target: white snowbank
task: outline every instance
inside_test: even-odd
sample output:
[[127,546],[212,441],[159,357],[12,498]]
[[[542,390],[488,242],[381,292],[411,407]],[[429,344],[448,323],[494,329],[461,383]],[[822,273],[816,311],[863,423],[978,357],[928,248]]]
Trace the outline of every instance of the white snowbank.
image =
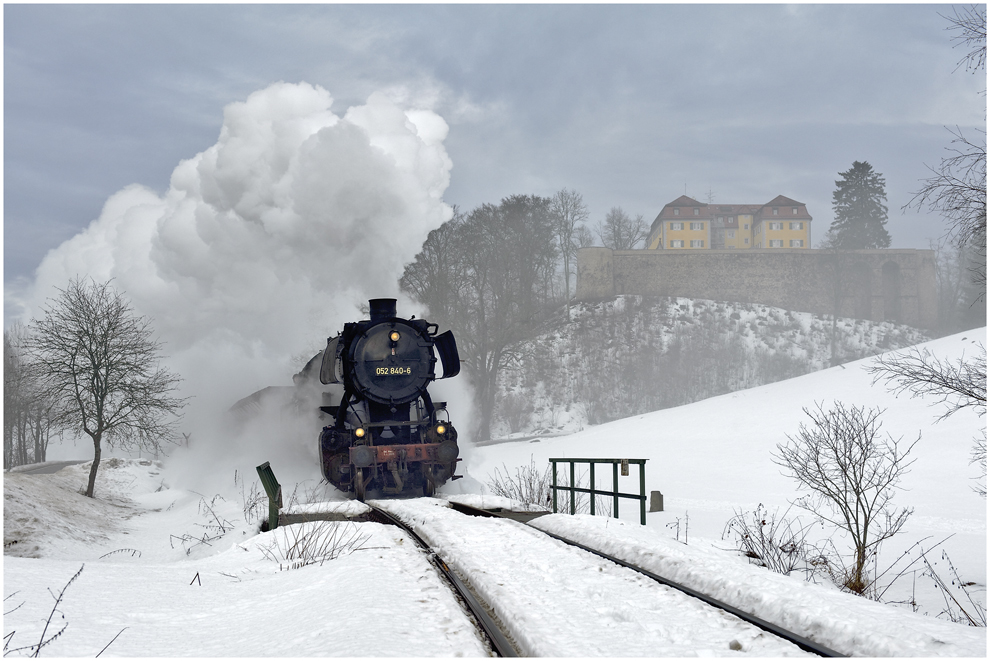
[[708,595],[847,655],[860,656],[926,657],[943,656],[983,657],[986,653],[986,629],[969,627],[905,611],[792,577],[771,572],[714,548],[679,543],[648,528],[620,520],[582,515],[551,514],[531,521],[529,525],[577,542],[613,556]]

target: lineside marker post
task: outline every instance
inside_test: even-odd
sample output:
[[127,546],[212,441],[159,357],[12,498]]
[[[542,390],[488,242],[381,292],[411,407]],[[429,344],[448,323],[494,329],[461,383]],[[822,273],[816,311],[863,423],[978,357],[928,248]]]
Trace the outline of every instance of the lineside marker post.
[[281,487],[274,475],[268,461],[257,467],[257,471],[268,496],[269,500],[269,520],[268,529],[273,530],[278,527],[279,510],[282,506],[282,492]]

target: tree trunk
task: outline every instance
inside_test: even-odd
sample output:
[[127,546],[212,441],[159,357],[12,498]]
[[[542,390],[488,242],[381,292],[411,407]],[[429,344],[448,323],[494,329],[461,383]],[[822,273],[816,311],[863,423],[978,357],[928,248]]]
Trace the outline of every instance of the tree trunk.
[[866,584],[863,576],[866,563],[866,549],[859,544],[857,544],[855,556],[855,564],[852,582],[847,586],[854,592],[862,595],[866,589]]
[[836,337],[837,331],[837,317],[835,311],[833,311],[831,328],[830,343],[830,367],[834,367],[838,365]]
[[486,370],[482,377],[484,385],[482,392],[479,393],[480,410],[481,418],[478,430],[478,440],[483,441],[490,440],[491,436],[491,426],[494,412],[495,398],[495,391],[493,374]]
[[94,457],[89,477],[88,486],[85,495],[93,499],[94,495],[95,483],[101,456],[101,439],[99,435],[93,436],[94,448]]

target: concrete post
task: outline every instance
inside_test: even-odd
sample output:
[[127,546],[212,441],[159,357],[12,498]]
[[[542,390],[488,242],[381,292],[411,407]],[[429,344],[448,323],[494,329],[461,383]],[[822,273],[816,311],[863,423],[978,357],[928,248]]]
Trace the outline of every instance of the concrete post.
[[650,498],[650,512],[660,512],[664,511],[663,504],[663,494],[658,491],[651,491]]

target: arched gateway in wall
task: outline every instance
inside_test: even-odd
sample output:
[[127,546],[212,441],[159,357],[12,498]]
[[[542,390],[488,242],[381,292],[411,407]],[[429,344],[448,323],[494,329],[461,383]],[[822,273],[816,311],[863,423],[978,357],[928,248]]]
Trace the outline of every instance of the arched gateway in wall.
[[672,251],[656,250],[613,251],[606,248],[585,248],[578,251],[577,298],[585,301],[609,298],[621,293],[661,296],[677,296],[749,303],[761,303],[792,310],[881,321],[890,320],[921,328],[933,328],[936,323],[936,293],[934,255],[931,250],[890,250],[827,251],[809,249]]

